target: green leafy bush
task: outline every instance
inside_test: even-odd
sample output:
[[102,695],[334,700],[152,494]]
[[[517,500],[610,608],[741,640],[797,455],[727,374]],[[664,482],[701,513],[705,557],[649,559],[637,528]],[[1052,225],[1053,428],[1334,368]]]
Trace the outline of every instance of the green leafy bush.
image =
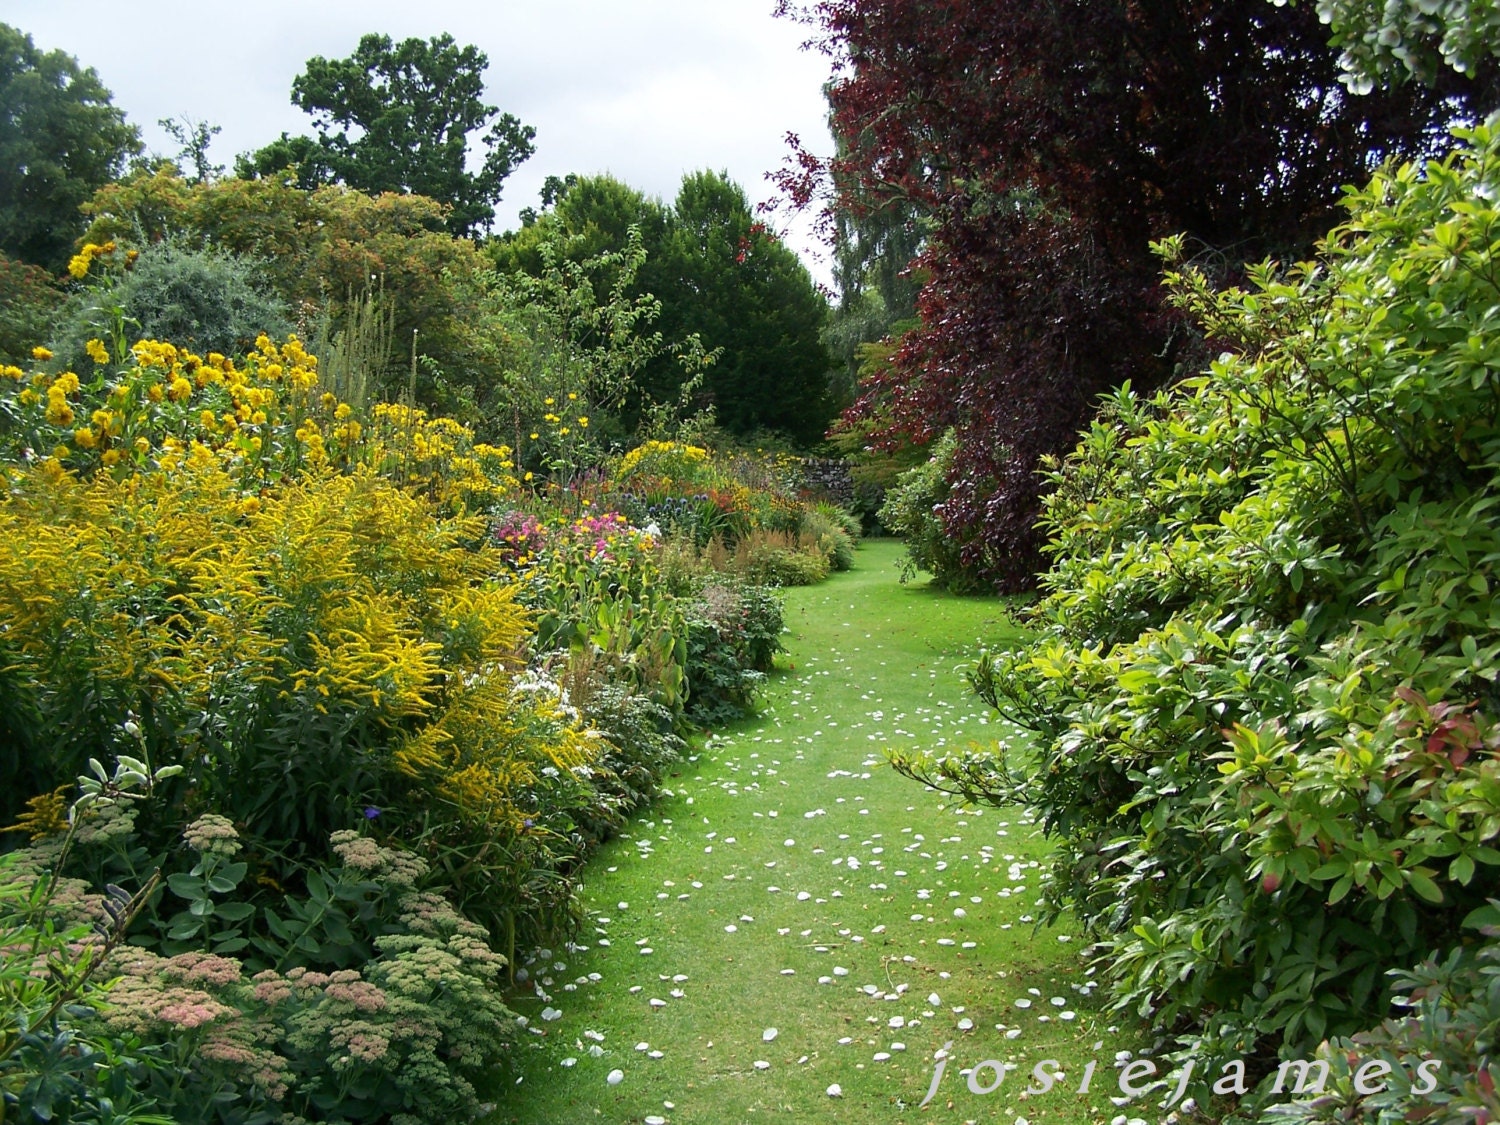
[[122,317],[129,327],[131,341],[140,338],[171,341],[201,354],[235,355],[249,349],[259,336],[285,337],[292,329],[285,304],[266,290],[263,266],[228,253],[164,242],[146,248],[128,267],[97,269],[102,284],[91,286],[73,297],[59,313],[50,344],[65,365],[80,372],[89,369],[85,346],[89,338],[111,339],[116,315]]
[[854,566],[856,547],[861,531],[858,519],[835,504],[818,501],[803,512],[800,528],[801,534],[814,540],[827,559],[831,568],[836,571],[847,571]]
[[64,294],[49,273],[41,268],[18,261],[0,253],[0,364],[24,364],[30,359],[32,347],[47,338],[52,316],[65,299]]
[[957,543],[944,530],[938,511],[950,492],[949,478],[957,448],[957,438],[950,429],[934,445],[928,461],[902,472],[887,493],[877,517],[888,531],[906,539],[907,557],[903,564],[902,580],[908,580],[919,571],[930,572],[935,586],[960,594],[989,590],[988,586],[974,571],[963,564]]
[[1374,1025],[1388,1010],[1394,987],[1386,972],[1456,946],[1462,926],[1500,886],[1500,741],[1486,716],[1497,714],[1500,629],[1493,592],[1500,577],[1500,365],[1495,362],[1500,291],[1500,144],[1494,123],[1459,133],[1466,146],[1440,163],[1388,168],[1349,199],[1350,219],[1322,244],[1319,260],[1285,272],[1257,268],[1251,289],[1216,292],[1191,269],[1169,275],[1177,297],[1230,349],[1207,373],[1145,401],[1127,388],[1111,398],[1073,455],[1053,467],[1045,520],[1052,559],[1032,644],[982,658],[973,676],[980,695],[1039,736],[1035,761],[976,755],[900,762],[905,771],[981,799],[1034,804],[1058,845],[1047,896],[1052,914],[1070,908],[1094,936],[1115,1003],[1204,1054],[1296,1053]]
[[705,585],[689,611],[688,714],[693,721],[706,728],[744,717],[751,710],[755,696],[781,647],[782,605],[778,597],[764,587],[720,581]]

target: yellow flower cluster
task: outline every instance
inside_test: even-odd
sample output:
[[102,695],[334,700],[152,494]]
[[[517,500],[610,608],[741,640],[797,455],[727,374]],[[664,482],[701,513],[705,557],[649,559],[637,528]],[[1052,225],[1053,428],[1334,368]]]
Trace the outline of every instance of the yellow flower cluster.
[[[158,714],[198,712],[237,698],[265,700],[280,713],[328,714],[388,728],[398,740],[394,766],[480,823],[515,822],[524,792],[548,766],[562,771],[592,760],[597,751],[553,701],[512,690],[532,621],[510,588],[485,581],[499,566],[491,548],[466,546],[484,539],[480,518],[442,519],[430,502],[362,468],[343,475],[314,474],[248,499],[211,451],[200,469],[84,479],[32,469],[17,476],[0,506],[0,619],[6,622],[8,674],[64,692],[85,681],[116,698],[146,699]],[[44,827],[53,806],[37,806],[23,827]],[[174,590],[154,611],[140,596],[146,590]]]
[[27,801],[27,811],[19,815],[16,824],[0,829],[2,833],[25,832],[33,842],[66,830],[68,826],[67,813],[73,791],[73,784],[66,784],[50,792],[34,796]]
[[377,404],[367,440],[369,464],[408,486],[420,489],[451,510],[472,510],[513,494],[519,485],[514,475],[513,451],[508,447],[474,442],[472,430],[447,417],[429,417],[423,410],[403,404]]
[[102,244],[86,243],[79,252],[70,259],[67,268],[70,275],[77,280],[82,280],[87,276],[94,261],[112,254],[117,249],[115,241],[111,240]]
[[75,373],[68,371],[62,373],[54,380],[33,377],[33,388],[40,390],[45,389],[47,403],[45,414],[46,421],[59,428],[64,428],[72,425],[76,415],[68,399],[80,390],[80,381]]
[[676,479],[695,477],[698,467],[706,467],[709,460],[709,452],[701,447],[674,442],[651,440],[626,453],[620,463],[615,477],[621,481],[639,475],[650,475]]

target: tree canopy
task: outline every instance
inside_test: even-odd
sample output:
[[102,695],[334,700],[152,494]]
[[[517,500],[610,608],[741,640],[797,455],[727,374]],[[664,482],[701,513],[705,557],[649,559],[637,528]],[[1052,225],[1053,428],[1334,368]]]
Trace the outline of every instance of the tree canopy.
[[782,180],[793,199],[804,203],[831,180],[836,206],[857,211],[885,199],[913,205],[933,231],[917,261],[929,274],[920,300],[921,326],[907,336],[886,376],[868,387],[858,411],[890,413],[889,437],[929,439],[950,425],[958,429],[952,494],[942,513],[967,562],[1001,589],[1027,587],[1038,570],[1038,459],[1070,448],[1101,392],[1128,380],[1151,387],[1196,364],[1195,336],[1163,300],[1149,240],[1179,231],[1221,282],[1237,276],[1241,263],[1266,255],[1301,256],[1337,218],[1341,185],[1363,181],[1382,158],[1437,152],[1449,121],[1472,99],[1472,89],[1458,80],[1355,98],[1340,84],[1336,55],[1311,7],[1277,7],[1263,0],[1181,0],[1145,5],[1112,0],[1039,5],[1008,0],[823,0],[803,7],[784,0],[782,10],[814,22],[837,69],[830,90],[835,131],[845,148],[827,163],[802,152]]
[[[400,192],[427,196],[451,208],[446,221],[450,232],[464,237],[489,228],[506,177],[533,152],[534,129],[482,101],[488,57],[473,45],[459,47],[451,35],[394,42],[388,35],[364,35],[354,53],[347,59],[311,58],[292,86],[292,102],[312,115],[317,138],[286,135],[238,162],[241,175],[269,175],[294,166],[303,188],[323,183],[342,183],[369,193]],[[478,172],[466,167],[470,140],[477,135],[485,154]]]
[[[500,267],[536,273],[541,267],[540,247],[566,235],[575,261],[625,247],[631,227],[639,230],[646,257],[636,277],[634,293],[655,295],[663,306],[657,326],[667,340],[681,340],[697,334],[705,347],[723,352],[707,371],[704,386],[720,426],[741,436],[762,429],[776,430],[804,444],[819,441],[833,412],[827,392],[830,360],[820,336],[828,314],[827,303],[798,258],[755,219],[743,190],[723,173],[703,171],[686,175],[672,207],[608,176],[576,177],[550,185],[555,204],[494,249]],[[647,398],[660,402],[674,398],[685,375],[673,355],[660,354],[643,368],[627,416]],[[602,276],[594,282],[602,297],[614,278]]]
[[138,130],[127,123],[93,69],[80,67],[76,59],[60,51],[42,52],[29,35],[0,23],[0,251],[29,263],[60,271],[72,252],[74,239],[85,224],[78,207],[121,172],[127,157],[142,151]]

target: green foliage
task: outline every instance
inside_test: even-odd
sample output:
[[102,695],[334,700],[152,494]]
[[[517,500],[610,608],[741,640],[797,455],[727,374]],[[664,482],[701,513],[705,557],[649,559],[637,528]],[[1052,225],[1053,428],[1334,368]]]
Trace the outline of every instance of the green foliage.
[[112,775],[96,760],[91,760],[92,776],[81,778],[83,793],[69,806],[64,787],[38,797],[11,832],[23,831],[42,844],[35,852],[0,856],[0,938],[7,955],[0,963],[0,1118],[15,1109],[29,1122],[110,1121],[168,1125],[170,1116],[148,1113],[157,1103],[140,1091],[152,1081],[152,1070],[170,1070],[169,1061],[133,1036],[113,1034],[97,1025],[110,989],[99,974],[155,890],[160,876],[152,875],[137,893],[110,884],[89,910],[80,910],[80,884],[63,878],[64,864],[80,834],[82,818],[119,807],[181,770],[174,766],[153,771],[145,762],[122,755]]
[[[830,361],[819,337],[828,306],[797,257],[754,219],[742,189],[723,175],[700,171],[686,176],[672,208],[607,176],[578,178],[561,188],[554,207],[497,245],[493,252],[501,269],[536,274],[543,268],[542,248],[551,244],[574,262],[625,249],[638,234],[645,256],[634,276],[623,280],[626,294],[659,303],[658,326],[666,340],[701,340],[704,349],[723,354],[705,370],[701,389],[689,386],[696,370],[686,369],[668,349],[643,364],[637,386],[623,403],[627,429],[644,428],[650,402],[673,402],[689,391],[684,413],[710,402],[720,425],[733,434],[746,435],[762,428],[778,431],[805,445],[819,440],[832,412],[827,390]],[[588,269],[600,299],[623,281],[615,268]],[[643,432],[644,438],[674,436]]]
[[949,481],[958,440],[950,429],[934,444],[928,461],[901,472],[887,493],[877,516],[887,530],[906,539],[907,554],[902,571],[903,580],[908,580],[920,570],[931,572],[935,586],[962,594],[988,590],[988,584],[961,561],[958,543],[945,531],[939,512],[950,491]]
[[[302,321],[327,321],[335,338],[374,291],[390,323],[392,345],[388,361],[366,379],[374,398],[394,399],[407,389],[414,349],[444,372],[465,372],[476,366],[468,343],[471,332],[463,288],[486,263],[470,240],[452,237],[444,228],[444,207],[428,198],[390,193],[375,196],[341,186],[299,187],[284,178],[222,179],[192,183],[170,167],[140,172],[100,190],[84,208],[91,219],[86,241],[142,250],[159,241],[179,241],[189,247],[219,250],[255,261],[269,288]],[[420,400],[431,403],[437,399],[431,376],[423,370],[416,389]],[[493,369],[481,368],[471,376],[476,382],[495,377]]]
[[[1486,1064],[1500,1043],[1500,993],[1495,986],[1500,949],[1494,902],[1482,912],[1484,923],[1466,925],[1484,935],[1480,944],[1455,947],[1441,957],[1433,955],[1411,969],[1392,970],[1393,1004],[1400,1013],[1367,1032],[1321,1045],[1315,1055],[1329,1062],[1331,1072],[1327,1092],[1319,1098],[1276,1107],[1273,1120],[1291,1125],[1360,1121],[1380,1125],[1396,1125],[1418,1119],[1446,1122],[1474,1121],[1500,1113],[1500,1100]],[[1391,1064],[1390,1078],[1366,1083],[1367,1094],[1355,1088],[1352,1059],[1379,1059]],[[1417,1066],[1423,1065],[1433,1087],[1424,1092],[1413,1089]],[[1249,1120],[1263,1099],[1247,1102],[1232,1120]]]
[[[612,677],[597,677],[586,692],[576,690],[583,679],[575,673],[566,680],[570,697],[591,729],[599,731],[607,745],[597,765],[602,775],[595,780],[596,787],[607,796],[603,803],[606,813],[598,830],[598,837],[624,824],[624,817],[654,800],[670,767],[681,760],[687,744],[675,733],[676,717],[671,709],[627,688]],[[609,662],[601,662],[601,670],[611,673]]]
[[45,269],[18,261],[0,252],[0,364],[20,365],[30,360],[32,346],[48,338],[51,320],[64,299],[64,293]]
[[603,431],[632,399],[635,411],[660,414],[663,424],[671,425],[674,404],[664,400],[659,407],[640,388],[641,373],[656,360],[668,360],[692,386],[715,357],[705,354],[696,338],[667,343],[655,325],[662,306],[653,296],[636,294],[635,278],[648,260],[639,231],[630,227],[619,247],[580,257],[578,238],[544,239],[534,246],[540,261],[534,272],[484,272],[462,289],[466,321],[474,327],[465,340],[470,370],[484,378],[454,377],[453,384],[483,426],[510,439],[523,466],[566,484],[581,468],[598,462]]
[[[57,1040],[59,1069],[19,1051],[0,1061],[0,1075],[30,1081],[16,1101],[113,1099],[118,1109],[137,1113],[116,1120],[242,1125],[276,1119],[277,1113],[355,1122],[390,1120],[395,1113],[415,1123],[473,1117],[478,1107],[477,1085],[501,1062],[516,1023],[499,996],[503,958],[489,948],[484,931],[455,912],[442,897],[419,888],[430,872],[421,860],[348,830],[329,839],[337,861],[307,869],[307,895],[290,895],[278,930],[300,931],[297,941],[273,968],[257,968],[221,952],[185,951],[166,957],[141,945],[120,946],[109,926],[91,926],[98,918],[132,919],[151,888],[127,904],[92,893],[78,880],[60,879],[73,838],[129,851],[130,821],[110,825],[83,817],[59,850],[55,836],[0,861],[0,932],[16,935],[15,922],[69,939],[65,952],[52,941],[36,942],[32,959],[14,959],[17,970],[34,965],[45,950],[54,973],[21,990],[28,999],[68,987],[89,1001],[60,1009],[43,1020]],[[168,876],[173,893],[223,916],[252,917],[258,908],[236,889],[245,864],[228,862],[238,845],[234,828],[221,817],[207,815],[184,833],[199,862],[193,872]],[[353,929],[333,922],[352,887],[369,909]],[[73,980],[101,967],[113,980],[86,992]],[[137,1111],[154,1105],[170,1113],[147,1117]],[[68,1026],[62,1039],[55,1019],[61,1012]],[[327,946],[313,939],[321,928],[329,930]],[[331,968],[357,957],[357,968]],[[38,1038],[22,1028],[18,1043]],[[200,883],[197,872],[218,872]],[[333,971],[308,970],[308,961]]]
[[[239,163],[241,174],[271,175],[294,166],[304,186],[322,182],[342,183],[368,193],[399,192],[426,196],[447,206],[447,228],[455,235],[468,236],[488,228],[505,179],[533,152],[534,129],[482,102],[483,73],[489,63],[484,53],[472,46],[459,47],[450,35],[394,42],[388,35],[368,34],[348,59],[311,58],[292,86],[292,102],[313,116],[318,139],[283,137]],[[470,135],[489,127],[480,138],[485,153],[479,171],[468,172],[466,162]]]
[[[1330,26],[1333,45],[1341,50],[1339,61],[1347,87],[1356,94],[1367,94],[1382,84],[1396,84],[1409,79],[1433,85],[1445,70],[1470,75],[1493,70],[1500,53],[1500,5],[1491,0],[1453,0],[1441,3],[1430,0],[1402,0],[1380,4],[1349,0],[1315,0],[1319,19]],[[1289,0],[1272,0],[1280,6]]]
[[1066,462],[1052,465],[1045,519],[1052,562],[1032,644],[980,660],[974,681],[982,696],[1040,737],[1037,761],[968,756],[900,762],[900,769],[980,799],[1035,804],[1059,846],[1047,895],[1053,913],[1068,907],[1093,931],[1115,1002],[1206,1053],[1305,1052],[1327,1036],[1350,1036],[1383,1016],[1392,994],[1385,971],[1455,945],[1463,922],[1493,897],[1500,860],[1500,740],[1493,726],[1500,633],[1493,597],[1500,543],[1491,512],[1500,495],[1500,397],[1496,393],[1500,147],[1494,123],[1458,133],[1465,146],[1442,162],[1388,168],[1349,198],[1350,219],[1322,244],[1320,259],[1285,272],[1257,267],[1251,289],[1217,292],[1191,268],[1169,275],[1177,299],[1231,349],[1205,374],[1149,399],[1118,392]]
[[61,271],[84,224],[78,209],[99,188],[119,174],[126,157],[142,149],[137,129],[125,123],[123,112],[111,104],[110,95],[91,68],[80,68],[76,59],[59,51],[43,52],[36,48],[30,36],[0,23],[0,169],[0,253],[55,271]]
[[790,532],[773,531],[754,531],[737,541],[733,554],[722,567],[751,583],[775,587],[813,585],[827,578],[831,568],[831,562],[824,541]]
[[858,519],[835,504],[824,501],[813,504],[804,510],[799,530],[802,535],[812,538],[826,557],[832,569],[836,571],[847,571],[854,565],[856,546],[861,530]]
[[264,270],[257,262],[219,251],[166,242],[147,247],[127,269],[94,271],[101,282],[78,293],[60,310],[49,340],[63,366],[85,371],[89,363],[84,344],[94,338],[111,339],[119,317],[128,325],[132,339],[172,340],[204,356],[211,352],[234,356],[251,349],[259,335],[285,337],[291,330],[286,304],[268,293]]
[[754,698],[771,668],[775,652],[781,651],[782,611],[781,600],[763,586],[717,581],[705,584],[689,612],[688,705],[690,718],[707,729],[744,717],[752,709]]
[[181,147],[175,161],[180,169],[183,161],[188,161],[191,171],[185,173],[192,183],[203,183],[224,173],[224,166],[211,164],[207,152],[213,138],[222,131],[220,126],[196,119],[185,114],[180,118],[159,119],[158,124]]

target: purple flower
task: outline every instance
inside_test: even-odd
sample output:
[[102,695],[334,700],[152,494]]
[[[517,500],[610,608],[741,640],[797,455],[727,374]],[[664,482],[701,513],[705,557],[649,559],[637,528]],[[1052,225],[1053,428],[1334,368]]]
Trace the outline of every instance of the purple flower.
[[534,823],[533,819],[528,817],[523,819],[523,825],[526,829],[532,827]]
[[381,815],[381,809],[371,806],[365,808],[363,812],[364,817],[368,820],[373,820],[377,818]]

